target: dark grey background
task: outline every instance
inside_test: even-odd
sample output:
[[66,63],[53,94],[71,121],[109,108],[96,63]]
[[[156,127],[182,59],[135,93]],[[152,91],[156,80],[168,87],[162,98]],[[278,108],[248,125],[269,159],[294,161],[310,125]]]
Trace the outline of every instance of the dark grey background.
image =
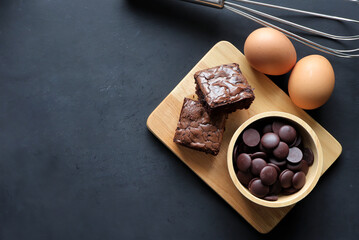
[[[332,97],[322,108],[308,112],[343,145],[343,154],[321,179],[314,191],[296,206],[269,235],[260,235],[239,215],[146,129],[146,119],[151,112],[213,45],[220,40],[228,40],[242,51],[246,36],[260,26],[225,10],[213,9],[173,0],[131,0],[0,0],[0,239],[211,239],[260,239],[264,238],[303,239],[359,239],[358,145],[359,59],[340,59],[326,55],[333,65],[336,75],[336,85]],[[359,4],[338,0],[272,1],[287,6],[358,18]],[[358,26],[280,12],[272,9],[268,12],[337,34],[359,34]],[[311,39],[334,47],[353,48],[358,47],[358,42],[340,43],[311,37]],[[295,43],[299,59],[316,51]],[[285,92],[288,75],[272,78]]]

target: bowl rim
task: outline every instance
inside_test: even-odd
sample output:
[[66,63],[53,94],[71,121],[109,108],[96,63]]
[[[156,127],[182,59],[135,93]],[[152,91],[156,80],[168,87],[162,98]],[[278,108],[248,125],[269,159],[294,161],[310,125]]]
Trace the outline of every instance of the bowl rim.
[[[251,201],[255,203],[266,207],[277,208],[289,206],[294,204],[301,200],[309,194],[313,189],[317,183],[321,175],[323,166],[323,153],[321,145],[319,139],[314,131],[305,121],[298,117],[292,114],[286,112],[276,111],[267,111],[255,115],[248,119],[239,126],[232,136],[228,147],[227,154],[227,167],[232,181],[241,194]],[[258,120],[272,117],[277,117],[284,118],[291,121],[295,122],[299,125],[309,134],[312,139],[317,150],[318,160],[318,164],[315,170],[314,177],[311,182],[306,182],[310,184],[304,191],[299,191],[296,193],[292,194],[293,198],[289,198],[285,200],[279,201],[269,201],[256,197],[249,192],[249,190],[240,183],[236,175],[233,164],[233,154],[234,146],[239,136],[245,128],[254,122]]]

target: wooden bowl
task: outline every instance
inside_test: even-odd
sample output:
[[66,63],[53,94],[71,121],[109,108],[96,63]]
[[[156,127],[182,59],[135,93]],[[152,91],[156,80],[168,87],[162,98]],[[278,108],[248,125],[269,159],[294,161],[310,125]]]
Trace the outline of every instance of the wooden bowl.
[[[271,111],[258,114],[245,121],[236,131],[232,137],[228,148],[227,157],[227,164],[229,173],[232,180],[237,189],[249,200],[259,205],[274,208],[279,208],[295,204],[310,193],[317,183],[321,175],[323,164],[323,154],[321,145],[317,136],[313,130],[308,124],[298,117],[288,113],[275,111]],[[250,193],[248,189],[240,183],[236,175],[233,164],[234,164],[233,153],[234,147],[238,138],[245,129],[250,125],[262,119],[271,119],[269,118],[278,119],[283,119],[292,124],[301,135],[303,146],[312,149],[314,156],[314,161],[313,165],[309,167],[309,170],[306,176],[306,184],[297,192],[290,195],[279,195],[278,201],[268,201],[257,197]]]

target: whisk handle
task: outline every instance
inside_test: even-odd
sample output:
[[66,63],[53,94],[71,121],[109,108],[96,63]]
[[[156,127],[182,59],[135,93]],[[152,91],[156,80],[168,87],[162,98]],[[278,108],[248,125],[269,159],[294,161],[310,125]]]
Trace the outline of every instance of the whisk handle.
[[183,0],[181,1],[193,2],[191,3],[196,3],[212,7],[219,8],[223,8],[224,6],[224,0]]

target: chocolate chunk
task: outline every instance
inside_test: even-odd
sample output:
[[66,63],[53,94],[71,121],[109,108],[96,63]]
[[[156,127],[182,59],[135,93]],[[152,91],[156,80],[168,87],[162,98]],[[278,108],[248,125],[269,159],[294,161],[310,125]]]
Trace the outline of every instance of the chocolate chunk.
[[273,149],[279,145],[280,139],[278,135],[274,133],[269,132],[269,133],[264,134],[261,139],[261,143],[264,148],[269,149]]
[[304,173],[305,172],[299,171],[301,172],[298,172],[293,175],[292,182],[294,188],[299,190],[300,189],[303,187],[306,181],[306,177]]
[[273,150],[273,154],[277,159],[281,160],[285,159],[288,155],[289,151],[289,149],[288,145],[284,142],[279,142],[278,146]]
[[251,172],[246,172],[238,171],[237,173],[237,177],[240,182],[245,186],[247,187],[249,183],[253,178],[253,174],[252,176]]
[[224,112],[228,113],[236,110],[237,109],[248,109],[255,97],[253,90],[240,70],[238,64],[234,63],[219,66],[199,71],[194,74],[196,86],[196,93],[198,98],[205,107],[210,112],[214,111],[223,113]]
[[268,194],[269,192],[269,187],[263,184],[261,180],[259,179],[255,179],[250,185],[249,190],[252,194],[260,198],[262,198]]
[[308,165],[311,166],[313,164],[314,160],[314,155],[311,149],[309,148],[304,148],[303,151],[303,160],[307,161]]
[[267,158],[267,154],[264,152],[256,152],[252,154],[251,155],[252,160],[253,159],[258,158],[266,159]]
[[225,115],[209,115],[205,109],[200,102],[185,98],[183,104],[179,120],[173,141],[184,146],[215,155],[217,155],[220,149],[220,146],[222,141],[225,124]]
[[252,174],[256,176],[258,176],[263,168],[267,165],[266,164],[265,160],[264,160],[260,158],[255,158],[257,159],[252,160],[251,169]]
[[246,145],[250,147],[254,147],[258,145],[260,141],[260,135],[258,131],[252,128],[249,128],[243,132],[243,141]]
[[263,184],[267,185],[271,185],[275,183],[277,179],[278,175],[278,173],[275,167],[267,165],[261,170],[260,174],[260,178]]
[[297,134],[295,129],[292,126],[288,125],[284,125],[279,129],[279,133],[278,134],[281,140],[289,145],[293,143],[296,139]]
[[279,177],[279,181],[280,181],[282,187],[284,188],[288,188],[292,186],[292,178],[294,174],[291,170],[287,169],[286,169],[284,170],[283,170]]
[[291,163],[295,164],[300,162],[303,158],[303,154],[301,150],[297,147],[293,147],[289,149],[289,154],[288,152],[287,160]]
[[248,170],[250,168],[252,160],[250,156],[248,155],[250,154],[242,153],[237,157],[237,166],[240,171],[244,172]]

